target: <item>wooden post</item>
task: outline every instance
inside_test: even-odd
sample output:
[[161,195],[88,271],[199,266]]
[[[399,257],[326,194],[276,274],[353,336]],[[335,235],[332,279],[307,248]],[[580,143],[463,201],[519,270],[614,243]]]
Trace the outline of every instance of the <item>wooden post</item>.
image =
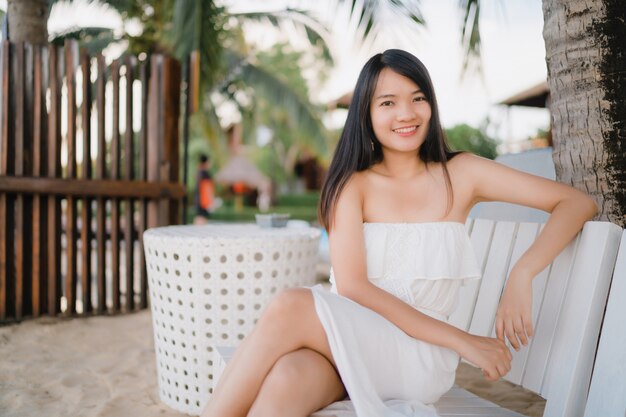
[[[172,58],[164,56],[152,56],[151,67],[148,125],[148,135],[149,139],[148,152],[148,181],[158,180],[178,182],[179,174],[179,128],[180,106],[180,89],[181,73],[180,64]],[[182,200],[176,201],[163,201],[159,202],[150,202],[148,209],[148,227],[159,225],[180,223],[180,208]]]
[[[166,171],[166,176],[160,179],[172,182],[179,182],[179,135],[181,80],[181,67],[178,61],[170,57],[166,57],[164,61],[163,70],[163,87],[162,94],[164,106],[163,135],[163,166]],[[180,224],[182,220],[182,200],[169,200],[169,213],[168,224]]]
[[[159,165],[162,152],[161,148],[162,144],[163,133],[161,128],[162,114],[162,101],[161,86],[163,57],[160,55],[152,55],[150,59],[150,74],[148,100],[148,109],[147,128],[148,132],[147,151],[147,161],[148,161],[146,173],[148,181],[158,181],[160,177],[159,172]],[[159,226],[159,200],[152,200],[148,202],[147,215],[147,224],[148,228]]]

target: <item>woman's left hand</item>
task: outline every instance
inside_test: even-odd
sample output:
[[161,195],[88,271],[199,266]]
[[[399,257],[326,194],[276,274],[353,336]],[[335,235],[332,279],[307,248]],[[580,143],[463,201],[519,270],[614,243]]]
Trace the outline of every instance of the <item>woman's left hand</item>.
[[529,338],[533,336],[532,312],[532,276],[517,272],[513,270],[510,275],[503,294],[500,301],[496,316],[496,335],[499,340],[505,341],[505,335],[517,352],[522,345],[527,346]]

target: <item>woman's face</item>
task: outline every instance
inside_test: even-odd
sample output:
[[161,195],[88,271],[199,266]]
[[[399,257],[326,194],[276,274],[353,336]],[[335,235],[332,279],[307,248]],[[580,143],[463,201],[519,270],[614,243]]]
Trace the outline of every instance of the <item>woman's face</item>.
[[431,115],[431,107],[424,94],[412,80],[399,74],[388,68],[384,68],[379,75],[370,108],[371,121],[376,137],[381,144],[384,152],[416,152],[427,137]]

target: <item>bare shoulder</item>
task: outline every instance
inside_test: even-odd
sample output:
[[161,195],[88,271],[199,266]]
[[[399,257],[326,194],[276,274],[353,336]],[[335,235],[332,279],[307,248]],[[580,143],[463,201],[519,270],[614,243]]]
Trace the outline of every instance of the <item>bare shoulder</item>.
[[366,188],[367,178],[365,172],[354,172],[348,179],[341,193],[340,199],[345,195],[346,197],[362,199],[364,189]]
[[473,191],[474,197],[477,202],[486,201],[501,201],[536,208],[550,213],[559,201],[569,198],[575,198],[580,200],[582,204],[591,203],[591,199],[582,192],[562,183],[521,171],[492,160],[469,153],[463,153],[453,158],[449,165],[463,173],[463,177],[468,183]]
[[496,162],[491,160],[474,154],[469,152],[464,152],[455,156],[448,162],[448,166],[456,170],[460,170],[466,172],[468,172],[464,170],[469,170],[470,172],[485,169],[487,169],[494,164],[500,165]]
[[343,225],[352,223],[354,221],[362,222],[362,211],[363,201],[364,179],[361,173],[353,173],[349,178],[338,196],[337,203],[334,214],[334,224],[341,224]]
[[509,173],[514,170],[496,161],[468,152],[464,152],[452,158],[447,164],[452,176],[464,183],[464,187],[468,187],[474,189],[481,189],[481,183],[484,187],[486,180],[495,176]]

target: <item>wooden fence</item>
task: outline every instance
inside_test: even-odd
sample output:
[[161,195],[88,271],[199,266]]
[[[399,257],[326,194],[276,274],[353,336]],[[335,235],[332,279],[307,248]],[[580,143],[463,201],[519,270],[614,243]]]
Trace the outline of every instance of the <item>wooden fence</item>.
[[62,47],[7,43],[1,48],[0,159],[0,323],[30,317],[130,311],[147,306],[147,282],[141,235],[147,227],[180,223],[184,188],[179,182],[179,125],[181,84],[180,65],[175,59],[155,54],[141,62],[135,57],[124,57],[106,65],[102,55],[92,56],[70,41]]

